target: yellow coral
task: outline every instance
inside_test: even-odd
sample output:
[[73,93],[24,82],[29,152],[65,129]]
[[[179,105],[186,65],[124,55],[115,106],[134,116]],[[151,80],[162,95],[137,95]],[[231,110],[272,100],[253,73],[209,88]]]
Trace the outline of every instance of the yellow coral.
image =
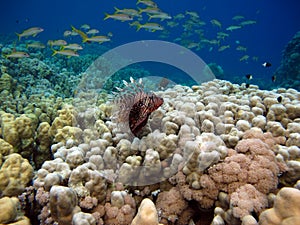
[[2,156],[5,156],[13,153],[13,146],[4,140],[0,138],[0,154],[2,154]]
[[0,189],[2,193],[2,195],[7,196],[15,196],[21,193],[24,189],[28,183],[33,177],[33,169],[31,165],[29,163],[27,159],[22,158],[22,156],[16,153],[14,153],[7,156],[6,159],[2,165],[0,172]]
[[73,123],[76,123],[76,120],[74,114],[74,110],[73,106],[66,105],[63,109],[58,111],[59,115],[59,116],[55,118],[49,131],[50,133],[53,137],[57,134],[59,128],[60,129],[61,129],[66,126],[72,126]]
[[54,140],[57,142],[61,142],[65,143],[67,140],[71,139],[75,141],[77,141],[81,140],[82,136],[82,130],[79,128],[77,127],[65,126],[61,129],[58,129]]
[[16,125],[15,124],[15,116],[9,113],[3,113],[1,116],[1,121],[2,135],[5,141],[6,141],[15,147],[16,146],[18,146],[20,141]]

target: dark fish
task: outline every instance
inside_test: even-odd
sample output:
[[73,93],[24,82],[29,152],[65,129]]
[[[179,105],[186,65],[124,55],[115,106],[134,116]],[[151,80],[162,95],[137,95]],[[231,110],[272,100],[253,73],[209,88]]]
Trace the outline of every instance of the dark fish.
[[129,126],[132,133],[136,136],[138,136],[138,135],[141,130],[147,123],[149,117],[151,113],[161,106],[163,104],[163,100],[162,98],[157,96],[153,93],[149,93],[151,94],[145,94],[145,97],[142,98],[137,101],[133,106],[130,111],[129,116]]
[[130,130],[134,136],[140,136],[144,127],[147,123],[150,114],[158,108],[163,104],[163,99],[153,93],[149,93],[144,91],[143,85],[141,81],[137,82],[132,78],[130,78],[131,83],[124,82],[125,86],[123,89],[117,88],[119,92],[118,92],[114,102],[117,107],[117,111],[113,112],[113,117],[117,123],[119,128],[124,129],[123,131],[127,133],[130,128]]
[[245,87],[248,88],[249,88],[250,84],[246,83]]
[[269,62],[265,62],[261,65],[264,67],[271,67],[273,65]]
[[277,100],[280,104],[282,101],[282,96],[279,96],[277,99]]
[[271,79],[272,79],[272,82],[275,82],[276,80],[276,76],[274,74]]
[[251,80],[253,78],[251,74],[246,74],[248,75],[245,75],[248,80]]

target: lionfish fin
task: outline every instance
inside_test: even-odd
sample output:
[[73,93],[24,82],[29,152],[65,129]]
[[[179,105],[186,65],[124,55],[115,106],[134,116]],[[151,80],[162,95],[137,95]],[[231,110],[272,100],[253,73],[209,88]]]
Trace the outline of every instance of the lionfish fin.
[[128,82],[124,80],[123,79],[123,84],[126,86],[128,86]]

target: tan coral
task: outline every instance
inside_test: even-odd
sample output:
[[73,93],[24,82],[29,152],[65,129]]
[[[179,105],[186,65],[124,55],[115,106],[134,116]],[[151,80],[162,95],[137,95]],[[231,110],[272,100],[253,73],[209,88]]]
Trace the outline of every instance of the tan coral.
[[88,213],[78,212],[73,215],[72,222],[73,225],[80,225],[84,224],[85,225],[96,225],[96,220],[92,215]]
[[14,197],[8,198],[10,197],[4,197],[0,199],[0,224],[19,225],[29,225],[31,224],[29,219],[25,216],[21,215],[24,213],[20,211],[20,203],[18,198]]
[[49,191],[53,185],[60,185],[68,181],[71,171],[69,165],[59,158],[53,160],[44,162],[41,169],[39,169],[36,175],[33,186],[37,189],[41,187],[45,188],[46,191]]
[[139,206],[138,212],[134,219],[132,221],[131,225],[159,225],[157,211],[154,204],[150,199],[146,198],[141,202],[140,208]]
[[18,199],[15,197],[10,198],[8,197],[4,197],[0,199],[0,222],[1,224],[5,223],[6,224],[11,222],[15,220],[17,216],[18,211],[19,203]]
[[19,194],[24,190],[26,186],[33,177],[33,169],[31,165],[29,163],[27,159],[22,158],[22,156],[16,153],[15,153],[8,155],[2,165],[0,172],[0,190],[2,191],[2,195],[7,196],[15,196]]
[[95,197],[97,198],[99,202],[101,202],[105,199],[107,186],[106,181],[102,174],[96,170],[94,170],[95,166],[91,163],[86,163],[84,164],[79,166],[72,170],[69,180],[68,184],[70,188],[72,188],[80,198],[82,198],[88,196]]
[[300,224],[300,191],[297,189],[293,188],[283,187],[278,193],[275,200],[273,208],[265,210],[265,211],[260,214],[259,220],[259,224],[262,225],[291,225]]
[[51,214],[52,218],[56,221],[61,225],[67,225],[71,224],[72,218],[74,214],[80,211],[80,209],[77,205],[77,197],[75,192],[70,188],[62,186],[53,186],[50,191],[50,206]]

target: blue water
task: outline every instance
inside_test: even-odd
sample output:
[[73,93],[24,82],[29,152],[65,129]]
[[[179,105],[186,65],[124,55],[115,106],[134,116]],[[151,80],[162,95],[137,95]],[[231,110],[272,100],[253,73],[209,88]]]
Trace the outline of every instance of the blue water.
[[[216,63],[221,66],[224,71],[226,79],[231,80],[235,77],[243,78],[245,74],[253,74],[255,79],[264,79],[271,82],[271,76],[280,64],[283,49],[296,32],[300,30],[300,1],[296,0],[279,1],[265,0],[192,0],[159,0],[155,1],[160,9],[172,16],[189,11],[197,12],[201,21],[207,22],[205,26],[201,27],[204,31],[205,38],[215,39],[217,32],[222,31],[231,35],[221,42],[220,46],[207,47],[198,51],[191,49],[207,63]],[[44,32],[40,33],[37,37],[29,39],[40,40],[46,44],[49,39],[63,39],[63,32],[70,29],[70,24],[79,27],[83,24],[88,24],[93,28],[100,30],[100,34],[105,35],[109,32],[113,33],[112,42],[102,44],[109,49],[132,41],[153,39],[173,42],[175,38],[181,37],[183,31],[182,25],[191,17],[186,14],[184,19],[178,21],[179,25],[173,28],[167,26],[167,22],[173,20],[150,20],[162,25],[169,33],[168,38],[161,38],[162,31],[150,32],[143,30],[137,31],[126,22],[115,21],[111,19],[103,20],[105,12],[110,14],[114,13],[114,7],[123,8],[146,8],[141,3],[137,6],[135,0],[87,0],[83,1],[77,0],[42,0],[14,0],[12,1],[1,1],[0,36],[9,38],[12,42],[18,39],[14,32],[19,33],[30,27],[37,26],[44,28]],[[230,32],[225,30],[228,26],[237,24],[231,17],[241,15],[247,20],[254,20],[258,23]],[[211,25],[211,19],[216,19],[222,23],[222,29]],[[239,45],[247,46],[247,53],[240,52],[235,49]],[[272,62],[272,67],[266,69],[260,65],[265,61]],[[64,38],[70,42],[82,43],[78,36],[72,39]],[[230,45],[229,49],[219,52],[218,48],[223,45]],[[195,34],[188,39],[196,42],[200,41],[199,37]],[[249,54],[249,58],[246,62],[238,60],[245,54]],[[148,22],[145,14],[141,23]],[[253,56],[258,57],[257,61],[252,60]]]

